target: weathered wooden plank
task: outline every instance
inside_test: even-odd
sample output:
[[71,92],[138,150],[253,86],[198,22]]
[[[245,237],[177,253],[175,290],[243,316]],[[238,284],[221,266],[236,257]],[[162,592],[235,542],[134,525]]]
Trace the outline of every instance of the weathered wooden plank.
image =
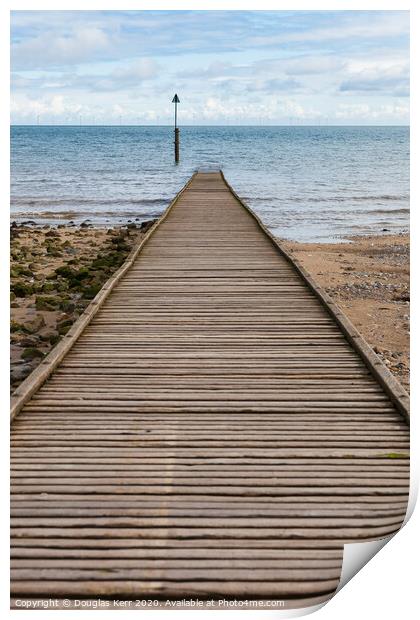
[[[255,582],[251,584],[247,581],[203,581],[197,580],[176,582],[163,580],[153,581],[106,580],[60,581],[49,580],[42,583],[42,591],[48,596],[103,596],[101,595],[120,597],[137,598],[147,592],[150,597],[163,597],[167,599],[181,600],[187,597],[198,596],[211,598],[218,595],[249,599],[273,597],[275,599],[300,596],[311,594],[328,594],[332,595],[338,585],[339,575],[337,570],[335,578],[330,580],[318,580],[298,582],[282,581],[271,582],[265,581]],[[14,581],[14,591],[16,596],[39,596],[40,582],[32,580],[24,581]]]
[[[315,576],[313,568],[307,570],[287,568],[240,568],[232,566],[232,570],[219,567],[215,568],[209,567],[205,569],[193,567],[189,570],[185,568],[147,568],[143,570],[130,568],[123,569],[116,567],[112,569],[112,576],[114,581],[127,580],[136,580],[153,581],[159,579],[171,581],[176,581],[212,579],[218,581],[229,581],[233,579],[251,582],[264,581],[298,581],[305,582],[309,580],[324,580],[337,578],[337,567],[329,568],[318,567]],[[48,581],[56,579],[56,569],[38,567],[32,569],[16,568],[11,570],[11,578],[16,581],[34,579],[41,581]],[[62,579],[80,581],[86,578],[86,573],[82,570],[61,567],[60,572]],[[88,576],[93,580],[109,580],[110,569],[91,568]]]
[[253,528],[246,527],[216,528],[207,527],[184,528],[180,527],[150,528],[143,527],[139,528],[85,527],[21,527],[11,528],[11,534],[16,537],[65,538],[143,538],[147,539],[162,538],[166,540],[171,537],[179,539],[203,538],[210,537],[221,540],[225,538],[238,538],[246,541],[248,538],[271,539],[275,537],[279,539],[288,539],[292,536],[322,540],[339,540],[345,542],[349,542],[355,539],[365,540],[385,536],[397,530],[402,520],[396,518],[388,525],[374,527],[365,521],[363,527],[327,527],[312,527],[273,528],[259,528],[257,522]]
[[[316,508],[312,505],[307,510],[302,507],[299,511],[294,504],[282,502],[280,507],[263,508],[259,507],[247,508],[242,505],[230,509],[207,505],[203,507],[195,508],[188,504],[183,508],[177,508],[165,507],[165,517],[182,518],[180,517],[201,519],[214,517],[221,518],[241,518],[246,519],[283,517],[292,518],[296,517],[305,518],[333,518],[362,519],[399,517],[403,516],[406,508],[404,503],[382,506],[374,509],[371,505],[358,509],[347,507],[338,508],[322,505],[322,508]],[[149,517],[158,518],[162,512],[161,508],[132,507],[123,502],[113,502],[111,507],[92,501],[85,507],[77,507],[70,504],[70,502],[60,501],[60,509],[44,501],[32,502],[21,503],[16,507],[12,504],[12,517],[34,518],[34,514],[38,517],[83,518],[120,517],[122,507],[125,517]]]
[[16,493],[56,493],[67,494],[82,493],[94,495],[102,493],[110,493],[116,496],[120,494],[148,494],[152,495],[169,494],[181,494],[186,495],[203,494],[217,496],[232,496],[253,497],[276,496],[280,498],[290,496],[327,496],[333,499],[335,495],[354,497],[365,495],[394,497],[406,493],[408,483],[391,485],[378,483],[364,484],[357,484],[349,482],[347,486],[330,484],[314,486],[311,480],[306,479],[307,486],[303,485],[259,486],[236,485],[227,483],[216,485],[210,484],[206,485],[176,484],[172,476],[162,477],[158,485],[148,485],[146,481],[142,484],[129,484],[126,480],[122,483],[99,484],[96,479],[91,485],[84,482],[73,481],[73,484],[65,484],[53,481],[37,483],[35,488],[30,484],[14,484],[12,491]]
[[341,568],[342,554],[340,550],[310,549],[267,549],[263,548],[255,549],[241,549],[237,548],[217,549],[185,548],[147,548],[97,549],[47,548],[31,547],[21,548],[17,547],[12,549],[12,557],[17,566],[22,565],[26,558],[30,559],[41,558],[45,560],[56,558],[60,561],[64,559],[70,560],[106,559],[109,564],[113,557],[123,562],[125,558],[136,563],[139,559],[149,561],[176,560],[199,561],[210,562],[214,560],[225,562],[231,560],[258,561],[276,560],[277,562],[297,562],[308,561],[307,567],[319,561],[329,566],[337,565]]
[[[228,450],[230,458],[244,459],[253,458],[259,458],[263,464],[269,458],[289,459],[300,458],[309,458],[313,460],[327,458],[348,459],[365,458],[367,467],[371,458],[375,459],[383,457],[388,459],[388,465],[391,469],[398,459],[408,459],[408,450],[393,451],[391,445],[389,450],[381,448],[347,448],[343,449],[318,447],[317,449],[303,448],[298,447],[278,449],[255,447],[251,449],[240,448],[232,448]],[[113,458],[140,458],[138,448],[120,446],[116,447],[80,446],[63,446],[49,445],[48,449],[49,455],[55,455],[60,459],[64,454],[71,463],[73,459],[90,457],[95,459],[104,458],[108,461]],[[141,451],[141,456],[159,459],[170,458],[174,459],[183,458],[193,458],[204,459],[218,458],[225,456],[227,451],[226,447],[175,449],[166,447],[162,448],[156,447],[150,448],[144,447]],[[33,458],[37,456],[45,457],[45,446],[33,446],[23,447],[17,444],[13,449],[13,454]]]

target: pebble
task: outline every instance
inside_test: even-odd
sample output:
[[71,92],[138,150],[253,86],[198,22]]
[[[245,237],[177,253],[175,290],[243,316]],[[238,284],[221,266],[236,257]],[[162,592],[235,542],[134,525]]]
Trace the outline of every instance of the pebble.
[[33,318],[28,320],[24,320],[22,324],[27,331],[32,332],[36,332],[40,329],[45,326],[45,320],[43,316],[42,315],[38,315]]
[[21,355],[22,358],[30,360],[38,358],[43,358],[45,354],[38,349],[33,347],[27,347],[29,348],[25,348]]
[[16,366],[11,367],[10,380],[12,384],[19,381],[19,382],[24,380],[30,374],[32,370],[32,366],[29,364],[20,364]]
[[28,347],[34,347],[38,345],[39,343],[39,338],[36,336],[26,336],[19,341],[19,345],[21,346]]

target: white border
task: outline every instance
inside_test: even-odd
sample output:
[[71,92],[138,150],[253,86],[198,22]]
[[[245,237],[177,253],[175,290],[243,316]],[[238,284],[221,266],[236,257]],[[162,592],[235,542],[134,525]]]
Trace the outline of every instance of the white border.
[[[0,242],[2,273],[1,283],[4,302],[0,306],[2,315],[1,334],[3,338],[1,384],[4,395],[8,394],[8,331],[9,324],[7,267],[8,263],[9,199],[9,101],[8,95],[9,75],[9,10],[149,10],[198,10],[411,10],[412,54],[412,95],[411,102],[412,142],[411,146],[412,170],[412,246],[413,266],[419,263],[418,223],[419,203],[418,179],[420,166],[418,154],[419,136],[418,107],[418,60],[420,56],[418,10],[414,1],[383,1],[377,0],[351,1],[345,0],[276,2],[264,0],[220,0],[204,1],[199,4],[193,0],[176,1],[126,0],[122,4],[112,1],[75,0],[9,1],[2,4],[0,11],[0,39],[3,43],[1,58],[2,89],[1,106],[0,142],[3,152],[0,160],[2,197],[1,213]],[[418,565],[420,518],[418,509],[406,525],[330,602],[317,612],[316,617],[322,620],[354,620],[355,614],[362,618],[379,617],[383,620],[410,619],[417,616]],[[418,413],[417,367],[418,337],[416,333],[412,336],[412,354],[415,362],[412,366],[412,473],[411,480],[414,493],[418,487],[419,426],[417,421]],[[263,611],[214,611],[171,611],[171,618],[193,617],[211,614],[232,619],[246,613],[248,618],[284,617],[289,612]],[[7,446],[2,446],[3,500],[1,515],[2,532],[6,559],[8,546],[8,451]],[[1,605],[5,614],[14,618],[25,612],[9,610],[8,564],[4,559],[1,565],[2,587]],[[84,611],[47,611],[48,617],[80,618],[92,612]],[[166,611],[140,612],[142,618],[150,617],[157,620],[168,616]],[[413,311],[417,312],[418,286],[412,281]],[[3,411],[4,441],[8,436],[8,413]],[[112,619],[116,614],[133,612],[106,612],[106,618]],[[38,617],[45,611],[33,611]]]

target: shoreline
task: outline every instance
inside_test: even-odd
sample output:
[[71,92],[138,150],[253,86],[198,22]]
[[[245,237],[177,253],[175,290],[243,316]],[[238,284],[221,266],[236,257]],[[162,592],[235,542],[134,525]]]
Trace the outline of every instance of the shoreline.
[[[113,212],[102,213],[100,218],[95,213],[70,211],[56,213],[51,211],[45,217],[35,213],[27,213],[23,214],[11,213],[9,219],[10,225],[28,225],[34,228],[41,228],[47,226],[52,228],[71,227],[77,228],[86,224],[94,228],[111,228],[122,227],[132,224],[140,227],[149,221],[160,218],[171,201],[162,198],[160,211],[139,216],[135,213],[121,213],[121,216],[116,217]],[[385,236],[392,236],[411,235],[408,225],[393,225],[389,228],[377,227],[373,229],[364,228],[363,231],[357,231],[329,236],[325,235],[318,239],[312,240],[300,240],[281,236],[276,234],[275,227],[266,225],[271,233],[283,244],[313,244],[326,245],[349,244],[365,238],[377,238]],[[261,217],[256,207],[251,205],[252,200],[244,200],[249,208]]]
[[[11,386],[13,391],[36,367],[67,331],[103,285],[122,263],[135,244],[156,220],[148,220],[140,224],[132,222],[113,226],[97,226],[92,222],[40,225],[27,220],[22,223],[13,222],[11,227]],[[281,244],[294,256],[299,259],[310,274],[336,302],[404,387],[409,390],[409,237],[407,233],[389,234],[385,231],[377,235],[358,235],[333,243],[304,243],[281,239]]]

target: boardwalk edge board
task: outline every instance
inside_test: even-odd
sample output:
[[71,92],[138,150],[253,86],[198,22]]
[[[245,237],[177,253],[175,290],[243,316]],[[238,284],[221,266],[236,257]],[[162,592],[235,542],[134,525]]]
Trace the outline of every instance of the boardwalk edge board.
[[298,260],[288,253],[277,239],[263,223],[256,213],[244,202],[227,181],[222,170],[219,171],[228,189],[243,207],[250,213],[264,233],[268,236],[275,247],[280,253],[293,267],[315,294],[323,306],[334,320],[348,341],[361,357],[373,375],[384,389],[391,400],[408,424],[410,420],[409,405],[409,395],[400,383],[392,374],[371,347],[338,306],[331,298],[314,280]]
[[134,263],[143,248],[159,226],[166,218],[175,204],[190,185],[197,174],[195,172],[176,195],[164,212],[144,236],[139,243],[135,245],[120,268],[110,277],[92,301],[88,305],[63,338],[33,371],[18,387],[11,396],[10,420],[14,419],[23,407],[50,376],[73,346],[99,310],[115,286],[121,279]]

